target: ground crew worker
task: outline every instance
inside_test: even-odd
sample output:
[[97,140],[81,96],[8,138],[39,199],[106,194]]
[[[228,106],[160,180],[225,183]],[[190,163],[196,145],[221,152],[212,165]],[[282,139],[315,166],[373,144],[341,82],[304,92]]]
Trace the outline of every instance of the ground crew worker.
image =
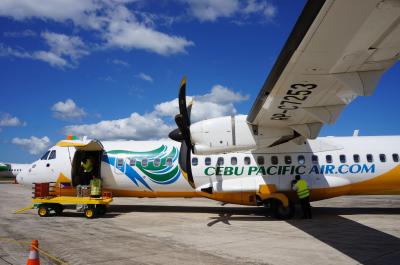
[[85,158],[81,163],[81,167],[83,168],[84,172],[83,177],[80,184],[83,185],[89,185],[91,180],[93,176],[93,162],[92,158]]
[[101,179],[94,176],[93,175],[93,179],[90,181],[91,191],[91,197],[97,198],[101,197]]
[[296,179],[292,181],[292,189],[296,191],[299,198],[302,209],[303,215],[302,219],[310,219],[312,218],[310,202],[310,192],[308,188],[307,182],[303,179],[301,179],[300,175],[296,175],[295,178]]

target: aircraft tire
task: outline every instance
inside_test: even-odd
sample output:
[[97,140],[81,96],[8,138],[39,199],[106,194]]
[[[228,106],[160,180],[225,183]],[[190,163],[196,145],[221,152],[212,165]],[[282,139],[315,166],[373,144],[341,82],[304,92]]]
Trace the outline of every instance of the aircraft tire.
[[289,202],[289,206],[288,207],[284,207],[281,201],[274,199],[275,200],[271,200],[270,204],[273,215],[275,218],[284,220],[285,219],[290,219],[294,216],[295,212],[295,207],[293,203],[291,202]]

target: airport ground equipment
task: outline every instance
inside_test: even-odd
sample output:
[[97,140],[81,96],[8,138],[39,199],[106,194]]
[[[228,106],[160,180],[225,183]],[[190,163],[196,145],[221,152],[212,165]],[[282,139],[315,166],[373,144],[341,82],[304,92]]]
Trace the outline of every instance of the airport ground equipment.
[[85,217],[89,218],[93,218],[99,215],[105,215],[108,204],[112,202],[112,198],[111,193],[107,192],[103,192],[102,197],[97,198],[93,198],[89,196],[85,197],[67,196],[63,196],[62,185],[56,185],[56,183],[34,183],[33,189],[34,189],[33,193],[32,202],[33,206],[38,209],[38,215],[42,217],[46,217],[50,215],[52,211],[57,215],[62,213],[66,205],[81,205],[84,213]]

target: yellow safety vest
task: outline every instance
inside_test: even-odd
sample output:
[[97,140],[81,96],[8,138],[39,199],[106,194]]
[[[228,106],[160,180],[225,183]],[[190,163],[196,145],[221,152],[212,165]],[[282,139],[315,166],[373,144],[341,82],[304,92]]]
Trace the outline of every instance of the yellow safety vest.
[[310,194],[307,183],[304,179],[300,179],[300,180],[296,182],[295,186],[297,187],[297,192],[299,199],[302,199],[307,197],[311,195]]
[[101,195],[101,179],[97,178],[93,179],[92,179],[90,183],[91,187],[91,194],[92,196]]
[[83,161],[81,164],[84,169],[85,172],[92,172],[93,168],[93,163],[91,159],[87,159],[85,164],[84,162],[83,164]]

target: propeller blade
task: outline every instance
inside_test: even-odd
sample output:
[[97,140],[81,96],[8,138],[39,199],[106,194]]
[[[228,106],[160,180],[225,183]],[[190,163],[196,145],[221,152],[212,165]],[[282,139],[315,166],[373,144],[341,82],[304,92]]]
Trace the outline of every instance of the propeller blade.
[[183,77],[182,81],[180,86],[178,99],[179,101],[179,113],[182,114],[182,115],[185,120],[187,125],[190,126],[190,120],[186,103],[186,77]]
[[190,117],[193,101],[190,102],[189,106],[186,106],[186,77],[184,77],[181,82],[178,99],[179,105],[179,113],[175,117],[175,121],[178,127],[178,128],[169,133],[169,137],[173,140],[181,142],[179,157],[179,164],[182,174],[188,182],[193,189],[195,189],[195,184],[192,173],[191,168],[191,155],[193,146],[192,146],[190,134]]
[[183,141],[180,148],[179,160],[179,164],[181,169],[182,174],[188,182],[193,189],[196,189],[191,169],[191,151],[190,147],[188,147],[184,141]]

